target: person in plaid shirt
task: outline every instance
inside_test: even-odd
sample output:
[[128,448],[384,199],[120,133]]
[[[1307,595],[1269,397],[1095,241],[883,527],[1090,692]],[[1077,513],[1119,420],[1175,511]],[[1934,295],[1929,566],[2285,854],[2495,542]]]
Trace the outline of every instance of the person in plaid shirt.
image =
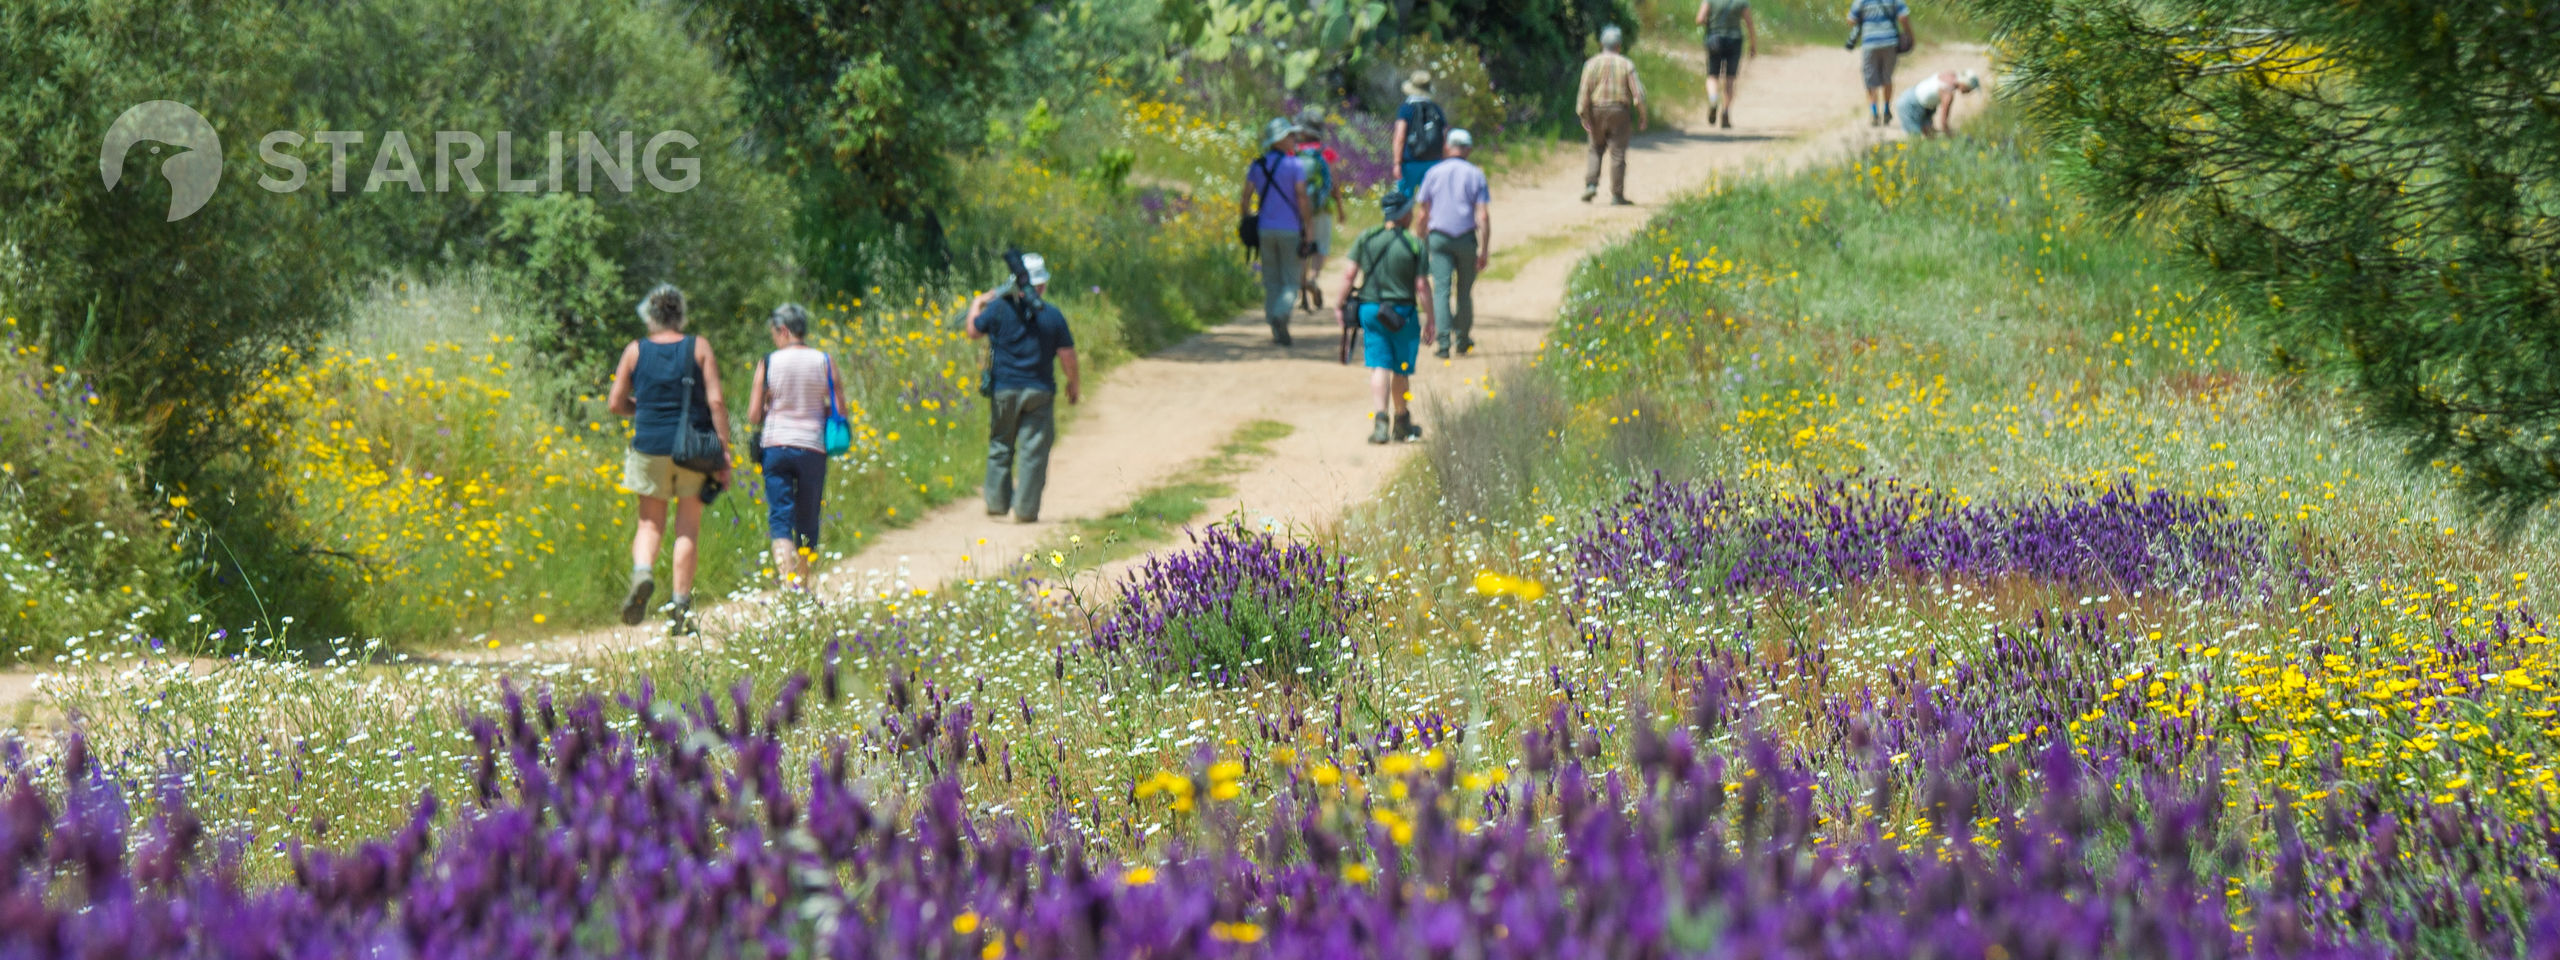
[[1604,153],[1609,161],[1610,186],[1614,205],[1629,205],[1624,188],[1626,152],[1632,132],[1644,130],[1647,125],[1643,86],[1632,61],[1622,54],[1623,32],[1613,24],[1600,31],[1601,52],[1587,61],[1582,73],[1575,110],[1589,138],[1590,149],[1583,200],[1587,203],[1598,194]]

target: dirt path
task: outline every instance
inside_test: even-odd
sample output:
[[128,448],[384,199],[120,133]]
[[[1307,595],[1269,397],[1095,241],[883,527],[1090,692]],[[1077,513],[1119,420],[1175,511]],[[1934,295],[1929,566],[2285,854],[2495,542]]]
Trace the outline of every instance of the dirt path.
[[[907,528],[878,534],[862,551],[821,576],[821,595],[835,599],[886,598],[998,571],[1042,547],[1063,521],[1103,517],[1175,475],[1252,420],[1273,420],[1293,427],[1258,468],[1233,480],[1234,493],[1210,504],[1206,515],[1301,528],[1327,523],[1383,485],[1415,447],[1367,445],[1370,411],[1365,369],[1337,364],[1336,329],[1330,316],[1298,316],[1293,348],[1273,347],[1258,308],[1157,354],[1125,363],[1088,387],[1083,405],[1055,446],[1040,524],[987,517],[975,497],[950,503]],[[1708,129],[1702,116],[1662,122],[1635,139],[1628,160],[1630,206],[1580,202],[1586,153],[1564,148],[1540,168],[1508,177],[1493,190],[1493,258],[1476,291],[1475,352],[1442,362],[1426,354],[1415,378],[1415,410],[1455,409],[1481,396],[1489,378],[1534,354],[1563,301],[1572,268],[1584,255],[1637,228],[1671,199],[1724,178],[1796,168],[1901,130],[1868,126],[1853,59],[1835,48],[1797,47],[1747,63],[1740,81],[1741,110],[1734,129]],[[495,651],[458,653],[455,661],[535,661],[663,643],[654,621],[641,627],[603,629]],[[1907,86],[1929,70],[1988,67],[1985,50],[1968,44],[1928,48],[1905,62],[1896,83]],[[706,615],[706,633],[768,609],[768,600],[750,597]],[[1344,246],[1375,215],[1372,207],[1336,229]],[[1345,270],[1337,256],[1325,272],[1329,292]],[[1979,95],[1959,102],[1967,114],[1981,107]]]
[[[1274,420],[1293,427],[1258,468],[1232,480],[1233,493],[1210,504],[1207,514],[1294,528],[1320,527],[1378,489],[1416,447],[1367,445],[1370,411],[1365,370],[1336,362],[1336,332],[1330,316],[1299,316],[1293,349],[1273,347],[1257,309],[1160,353],[1124,364],[1091,388],[1053,457],[1042,523],[1026,525],[986,516],[975,498],[950,503],[909,528],[884,533],[822,577],[822,594],[841,599],[893,596],[999,570],[1057,535],[1059,521],[1103,517],[1177,474],[1254,419]],[[1476,290],[1475,352],[1441,362],[1426,354],[1414,380],[1417,412],[1458,408],[1482,396],[1488,379],[1533,355],[1562,304],[1570,272],[1582,256],[1635,229],[1673,198],[1725,178],[1797,168],[1901,131],[1868,126],[1853,59],[1841,50],[1801,46],[1745,63],[1738,119],[1732,130],[1709,129],[1701,116],[1680,118],[1637,137],[1629,155],[1629,207],[1580,202],[1585,151],[1563,148],[1542,167],[1506,178],[1494,187],[1492,264]],[[655,622],[640,627],[596,630],[493,651],[456,651],[445,662],[544,662],[664,643]],[[1947,44],[1907,57],[1896,82],[1905,87],[1930,71],[1968,67],[1989,73],[1986,50],[1977,46]],[[706,636],[770,609],[770,598],[748,597],[706,614]],[[27,671],[0,673],[0,710],[41,694],[41,683]],[[1343,245],[1375,217],[1371,207],[1337,230]],[[1960,99],[1959,113],[1974,114],[1987,97]],[[1343,268],[1338,256],[1327,271],[1328,297]]]
[[[1073,431],[1060,439],[1051,469],[1044,520],[1101,516],[1174,473],[1252,419],[1275,420],[1294,427],[1259,468],[1235,479],[1233,494],[1210,504],[1208,514],[1299,528],[1327,523],[1379,488],[1415,447],[1368,445],[1370,406],[1364,369],[1338,365],[1331,317],[1299,317],[1295,348],[1273,348],[1257,311],[1153,356],[1124,365],[1090,393]],[[1547,165],[1494,187],[1492,275],[1476,285],[1475,352],[1440,362],[1426,354],[1414,380],[1417,411],[1456,408],[1482,396],[1487,379],[1534,354],[1562,304],[1571,270],[1584,255],[1637,228],[1672,198],[1721,178],[1798,167],[1887,134],[1868,126],[1852,59],[1837,49],[1802,47],[1748,63],[1740,81],[1740,115],[1733,130],[1708,130],[1700,116],[1638,136],[1629,155],[1629,207],[1580,202],[1585,151],[1562,149]],[[988,518],[974,500],[951,504],[913,527],[883,535],[835,570],[827,586],[833,595],[877,595],[933,586],[1018,560],[1054,529],[1047,523],[1025,526]],[[1931,48],[1908,60],[1896,80],[1907,85],[1928,70],[1988,67],[1984,49],[1972,46]],[[1342,275],[1338,258],[1328,265],[1327,291]],[[1346,238],[1368,225],[1356,218],[1336,234]],[[1967,115],[1982,106],[1977,95],[1958,103]]]

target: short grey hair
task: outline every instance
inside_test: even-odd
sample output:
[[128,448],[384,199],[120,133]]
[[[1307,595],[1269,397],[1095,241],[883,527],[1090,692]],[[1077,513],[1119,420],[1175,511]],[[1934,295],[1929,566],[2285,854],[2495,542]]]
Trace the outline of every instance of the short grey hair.
[[648,292],[637,308],[638,315],[652,330],[681,331],[686,326],[687,315],[685,297],[681,290],[671,284],[661,283]]
[[770,328],[788,331],[793,337],[806,339],[810,317],[802,305],[795,303],[785,303],[774,310],[769,317],[768,324]]
[[1604,50],[1616,51],[1622,48],[1624,35],[1620,27],[1613,25],[1607,25],[1599,32],[1599,42]]

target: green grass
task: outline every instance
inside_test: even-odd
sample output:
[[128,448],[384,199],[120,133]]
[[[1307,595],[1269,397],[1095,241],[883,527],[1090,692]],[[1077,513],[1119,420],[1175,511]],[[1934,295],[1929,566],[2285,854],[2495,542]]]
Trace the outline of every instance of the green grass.
[[1479,279],[1494,282],[1507,282],[1514,279],[1527,263],[1573,247],[1589,238],[1587,233],[1579,229],[1561,233],[1541,234],[1503,250],[1487,269],[1479,275]]

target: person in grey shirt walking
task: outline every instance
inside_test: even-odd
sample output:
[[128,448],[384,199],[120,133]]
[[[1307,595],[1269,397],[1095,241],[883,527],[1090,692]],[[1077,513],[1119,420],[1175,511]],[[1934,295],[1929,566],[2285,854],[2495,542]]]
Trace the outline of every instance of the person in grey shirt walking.
[[1446,137],[1446,158],[1424,176],[1416,200],[1415,226],[1424,233],[1435,315],[1443,320],[1433,354],[1441,359],[1450,357],[1453,338],[1459,355],[1471,352],[1473,315],[1472,287],[1479,272],[1488,265],[1491,242],[1490,194],[1486,174],[1467,159],[1472,147],[1472,135],[1465,129],[1451,129]]
[[1025,253],[1021,259],[1032,289],[988,291],[974,297],[965,323],[969,337],[990,341],[990,440],[984,499],[989,517],[1011,514],[1024,524],[1038,520],[1050,451],[1055,435],[1055,400],[1059,392],[1052,364],[1065,370],[1065,400],[1071,405],[1080,402],[1080,372],[1072,333],[1061,311],[1044,300],[1050,278],[1042,257]]

